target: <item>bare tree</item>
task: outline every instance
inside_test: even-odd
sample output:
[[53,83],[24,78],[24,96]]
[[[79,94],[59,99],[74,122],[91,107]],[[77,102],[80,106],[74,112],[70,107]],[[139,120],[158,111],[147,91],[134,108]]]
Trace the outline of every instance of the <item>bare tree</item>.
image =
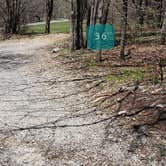
[[25,14],[26,14],[25,18],[26,16],[26,23],[39,22],[44,20],[45,12],[45,5],[46,7],[45,2],[45,0],[35,0],[31,1],[31,2],[27,4]]
[[76,0],[71,0],[71,20],[70,35],[70,39],[71,37],[70,42],[70,47],[71,51],[74,51],[76,47]]
[[85,47],[83,35],[83,22],[87,8],[87,0],[72,0],[71,3],[71,42],[70,44],[71,50],[80,49]]
[[[90,20],[90,25],[92,25],[96,24],[96,23],[98,20],[100,24],[106,24],[109,10],[110,2],[110,0],[91,0],[91,11],[90,9],[91,13]],[[96,55],[96,59],[98,62],[102,60],[102,50],[99,50],[97,54]]]
[[144,24],[144,20],[145,14],[144,7],[147,3],[147,1],[143,0],[132,0],[133,3],[136,9],[136,13],[137,19],[138,24],[143,25]]
[[127,40],[127,34],[126,36],[127,26],[128,11],[128,0],[123,0],[123,11],[121,23],[121,34],[120,49],[120,59],[124,60],[125,59],[125,55],[124,51],[125,53],[125,48]]
[[161,28],[162,24],[161,26],[162,22],[163,17],[162,16],[164,12],[163,11],[163,6],[164,8],[163,1],[164,0],[156,0],[156,4],[157,8],[156,13],[157,17],[156,15],[157,19],[157,27]]
[[54,0],[46,0],[46,20],[45,33],[50,33],[50,25],[51,19],[53,12],[53,8]]
[[[165,9],[163,22],[162,26],[161,35],[161,44],[164,45],[166,41],[166,9]],[[166,3],[166,1],[164,2]],[[166,4],[164,5],[166,6]]]
[[22,0],[4,0],[0,2],[1,3],[0,6],[3,16],[2,17],[5,24],[5,32],[8,33],[16,34],[17,33],[20,31],[20,26],[23,19],[23,14],[25,10],[26,5],[26,1]]
[[77,7],[77,16],[76,20],[77,18],[76,29],[77,27],[76,34],[77,34],[76,41],[76,49],[80,49],[85,47],[83,33],[83,22],[87,8],[87,0],[78,0],[76,1],[77,5],[76,3]]

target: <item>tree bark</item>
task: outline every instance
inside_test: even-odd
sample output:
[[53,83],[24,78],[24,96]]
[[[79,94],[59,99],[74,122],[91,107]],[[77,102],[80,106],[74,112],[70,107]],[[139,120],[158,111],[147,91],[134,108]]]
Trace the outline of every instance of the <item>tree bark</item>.
[[[109,10],[110,2],[110,0],[92,0],[91,3],[91,12],[90,25],[95,25],[97,21],[97,19],[99,19],[99,23],[102,24],[106,24]],[[102,61],[102,50],[99,50],[97,54],[96,55],[96,61],[98,62]]]
[[156,4],[157,2],[157,12],[156,13],[157,17],[156,15],[157,19],[157,27],[160,28],[161,28],[162,24],[162,21],[163,17],[162,17],[164,13],[163,12],[163,0],[157,0]]
[[144,19],[145,13],[144,9],[145,10],[143,6],[143,2],[145,1],[145,7],[147,5],[148,1],[146,0],[132,0],[133,4],[135,5],[136,11],[137,20],[138,24],[142,26],[144,23]]
[[83,48],[85,48],[83,33],[83,22],[87,7],[87,0],[71,0],[71,24],[70,37],[71,35],[70,47],[72,51],[77,50]]
[[163,22],[161,33],[161,44],[164,45],[166,41],[166,10],[165,10]]
[[88,40],[87,42],[88,36],[88,29],[90,25],[90,20],[91,22],[90,18],[91,20],[91,7],[89,3],[87,5],[87,26],[86,39],[85,48],[87,48],[87,44]]
[[71,17],[70,21],[71,19],[70,34],[70,47],[71,51],[74,51],[76,47],[76,16],[77,18],[76,13],[76,0],[71,0]]
[[22,12],[22,1],[20,0],[6,0],[5,2],[6,6],[7,20],[5,20],[6,25],[5,26],[5,32],[8,33],[17,34],[19,32],[20,26],[20,19]]
[[51,19],[53,12],[53,0],[46,0],[46,20],[45,33],[49,34],[50,32],[50,25]]
[[85,14],[87,7],[87,1],[85,0],[78,0],[76,1],[77,5],[77,29],[76,34],[77,32],[76,45],[76,49],[80,49],[85,47],[84,43],[83,30],[83,22]]
[[123,0],[123,12],[121,24],[122,24],[121,27],[121,34],[120,49],[120,59],[124,60],[125,58],[125,48],[127,40],[127,36],[126,34],[127,28],[127,24],[128,10],[128,0]]

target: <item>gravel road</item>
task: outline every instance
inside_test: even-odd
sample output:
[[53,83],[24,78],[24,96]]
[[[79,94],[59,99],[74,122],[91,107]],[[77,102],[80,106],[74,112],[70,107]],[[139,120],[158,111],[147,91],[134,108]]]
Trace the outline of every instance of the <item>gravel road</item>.
[[[53,60],[53,55],[49,54],[48,47],[50,46],[66,37],[63,35],[50,36],[48,37],[39,37],[32,39],[27,39],[7,41],[0,43],[0,165],[23,166],[21,165],[34,166],[65,165],[80,165],[86,161],[88,163],[89,158],[86,154],[97,150],[102,141],[103,130],[101,130],[102,126],[101,124],[87,127],[72,127],[72,125],[80,125],[94,122],[98,117],[94,116],[95,108],[91,108],[87,103],[87,98],[86,94],[79,94],[80,89],[77,82],[69,81],[77,77],[63,67],[60,62]],[[70,127],[65,127],[67,125]]]
[[[110,121],[107,120],[108,117],[101,110],[97,110],[89,104],[87,92],[83,92],[79,81],[80,77],[67,70],[66,66],[48,51],[50,47],[68,37],[59,33],[59,35],[42,36],[28,39],[5,41],[0,43],[0,165],[3,166],[93,166],[130,165],[135,166],[140,165],[144,165],[136,154],[129,154],[127,150],[129,145],[123,140],[118,142],[113,135],[108,139],[112,141],[107,143],[104,147],[103,142],[106,135],[106,130],[109,126]],[[118,133],[115,128],[110,132]],[[128,136],[132,143],[133,138]]]

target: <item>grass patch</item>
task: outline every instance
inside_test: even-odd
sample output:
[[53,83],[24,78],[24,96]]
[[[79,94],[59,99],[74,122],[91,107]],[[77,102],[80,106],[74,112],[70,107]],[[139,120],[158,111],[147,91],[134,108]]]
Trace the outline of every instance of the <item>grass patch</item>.
[[70,50],[66,48],[65,48],[61,50],[60,49],[59,54],[61,56],[65,56],[70,54]]
[[159,143],[158,147],[160,154],[161,157],[166,157],[166,147],[164,145],[160,144]]
[[131,80],[136,81],[143,81],[145,76],[145,73],[142,69],[138,68],[134,69],[136,68],[132,68],[126,69],[127,68],[122,68],[115,74],[109,74],[106,76],[106,80],[111,81],[123,82]]
[[127,79],[128,78],[130,78],[135,81],[143,81],[144,79],[144,71],[139,68],[135,68],[137,69],[126,69],[121,71],[122,75]]
[[[67,22],[63,22],[51,23],[51,33],[69,33],[70,29],[70,23],[68,20]],[[41,24],[43,25],[36,25],[28,26],[23,28],[23,33],[26,34],[40,34],[44,33],[45,29],[45,24]]]
[[[70,22],[68,21],[64,22],[51,23],[51,33],[69,33],[70,31]],[[37,25],[27,26],[22,29],[23,34],[43,34],[45,30],[45,24],[41,24],[43,25]],[[86,30],[86,26],[85,26],[86,24],[84,23],[84,33]]]
[[83,65],[89,68],[96,68],[98,66],[97,62],[93,61],[95,60],[87,59],[83,59],[85,60],[82,60]]

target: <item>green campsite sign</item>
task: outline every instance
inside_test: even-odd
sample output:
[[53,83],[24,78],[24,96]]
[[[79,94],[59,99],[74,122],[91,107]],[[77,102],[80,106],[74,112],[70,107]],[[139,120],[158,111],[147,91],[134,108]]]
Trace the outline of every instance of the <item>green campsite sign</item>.
[[113,48],[114,48],[115,42],[115,32],[114,27],[110,24],[94,24],[96,25],[91,25],[88,27],[88,31],[87,42],[88,49],[97,50],[109,50]]

